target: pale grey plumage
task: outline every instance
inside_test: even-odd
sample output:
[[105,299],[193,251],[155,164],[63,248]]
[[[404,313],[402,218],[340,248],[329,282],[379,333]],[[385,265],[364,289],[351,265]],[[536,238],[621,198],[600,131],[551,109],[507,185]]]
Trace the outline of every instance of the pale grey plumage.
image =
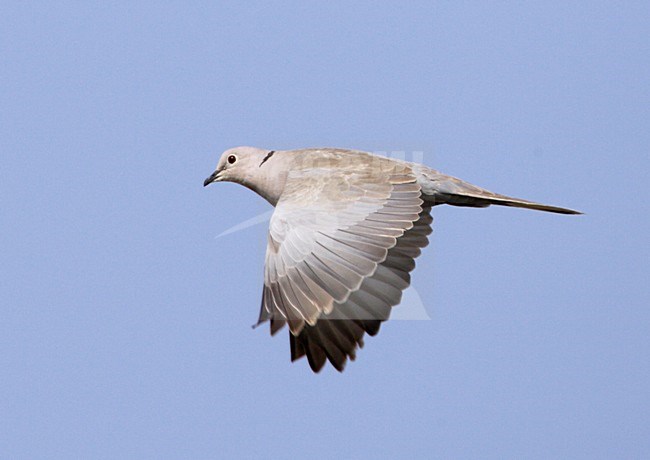
[[460,206],[485,207],[492,204],[519,207],[568,214],[580,214],[574,211],[496,194],[418,164],[382,157],[359,151],[327,148],[284,151],[273,151],[247,147],[238,147],[224,152],[214,173],[204,182],[229,181],[240,183],[267,199],[275,208],[269,227],[262,304],[258,324],[270,320],[272,334],[289,324],[292,361],[306,354],[311,367],[317,373],[328,359],[340,372],[349,358],[354,359],[356,348],[362,346],[363,333],[377,334],[381,322],[388,319],[391,308],[400,302],[402,291],[410,284],[410,274],[431,230],[430,207],[441,204]]

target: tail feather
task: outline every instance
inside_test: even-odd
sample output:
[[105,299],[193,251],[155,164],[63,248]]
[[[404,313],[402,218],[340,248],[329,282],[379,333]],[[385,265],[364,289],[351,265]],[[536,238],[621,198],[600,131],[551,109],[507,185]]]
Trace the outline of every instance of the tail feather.
[[461,195],[451,194],[444,195],[445,203],[457,206],[486,207],[492,205],[497,205],[514,207],[549,212],[572,215],[578,215],[583,213],[581,212],[566,208],[543,204],[517,198],[493,194],[489,191],[490,195],[466,194]]
[[423,180],[421,182],[423,198],[432,205],[445,204],[456,206],[479,207],[486,207],[492,205],[508,206],[556,213],[565,214],[583,214],[578,211],[566,208],[543,204],[499,194],[494,193],[451,176],[448,176],[427,168],[427,171],[421,171]]

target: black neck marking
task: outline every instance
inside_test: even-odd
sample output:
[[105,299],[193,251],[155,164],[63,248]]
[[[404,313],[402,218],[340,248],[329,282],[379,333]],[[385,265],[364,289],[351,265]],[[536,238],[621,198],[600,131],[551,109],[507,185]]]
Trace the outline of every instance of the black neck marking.
[[260,167],[268,160],[270,159],[275,152],[276,151],[272,150],[265,156],[259,166]]

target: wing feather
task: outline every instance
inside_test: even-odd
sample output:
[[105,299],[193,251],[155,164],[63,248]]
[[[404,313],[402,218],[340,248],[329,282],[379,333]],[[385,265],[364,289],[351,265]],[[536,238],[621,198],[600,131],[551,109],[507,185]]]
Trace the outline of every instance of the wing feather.
[[[320,317],[319,321],[313,326],[306,325],[296,337],[291,334],[291,341],[299,342],[314,349],[314,343],[322,347],[323,342],[315,339],[315,334],[329,333],[330,327],[354,331],[352,336],[355,341],[355,346],[346,348],[347,357],[351,359],[356,355],[356,349],[361,347],[363,334],[367,333],[372,336],[378,333],[382,322],[388,319],[393,306],[400,302],[403,289],[410,284],[410,273],[415,267],[414,258],[404,254],[403,247],[411,245],[415,242],[424,243],[419,237],[414,239],[412,235],[417,236],[430,233],[430,225],[432,221],[427,207],[421,214],[420,218],[411,230],[407,231],[398,241],[397,245],[389,250],[387,258],[379,266],[372,276],[366,278],[358,290],[352,293],[344,303],[335,303],[332,312]],[[420,248],[410,247],[410,253],[415,256],[419,255]],[[332,363],[334,367],[340,370],[340,362]],[[300,358],[292,352],[292,360]],[[312,366],[312,370],[317,372],[321,369]],[[310,359],[310,365],[314,360]]]

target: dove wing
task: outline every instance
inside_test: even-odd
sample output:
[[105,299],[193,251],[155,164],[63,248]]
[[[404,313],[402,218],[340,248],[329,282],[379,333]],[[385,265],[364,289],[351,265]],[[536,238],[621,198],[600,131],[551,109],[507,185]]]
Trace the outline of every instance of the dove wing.
[[[307,353],[313,368],[322,368],[325,355],[341,370],[347,356],[352,357],[364,331],[376,334],[380,321],[389,318],[384,306],[392,306],[399,302],[402,290],[407,286],[413,258],[418,255],[407,249],[400,252],[398,242],[422,217],[423,211],[420,186],[408,165],[384,159],[373,159],[372,168],[354,161],[346,161],[334,166],[298,168],[290,172],[282,195],[271,218],[268,237],[262,304],[259,322],[271,320],[271,332],[275,333],[288,322],[292,337],[292,355],[294,359]],[[294,337],[308,338],[316,333],[325,340],[333,340],[341,346],[329,347],[312,340],[302,340],[294,343]],[[387,264],[403,264],[399,270],[386,269]],[[305,350],[305,346],[315,346],[322,350]],[[312,332],[302,333],[306,327]],[[320,328],[315,327],[320,318]]]

